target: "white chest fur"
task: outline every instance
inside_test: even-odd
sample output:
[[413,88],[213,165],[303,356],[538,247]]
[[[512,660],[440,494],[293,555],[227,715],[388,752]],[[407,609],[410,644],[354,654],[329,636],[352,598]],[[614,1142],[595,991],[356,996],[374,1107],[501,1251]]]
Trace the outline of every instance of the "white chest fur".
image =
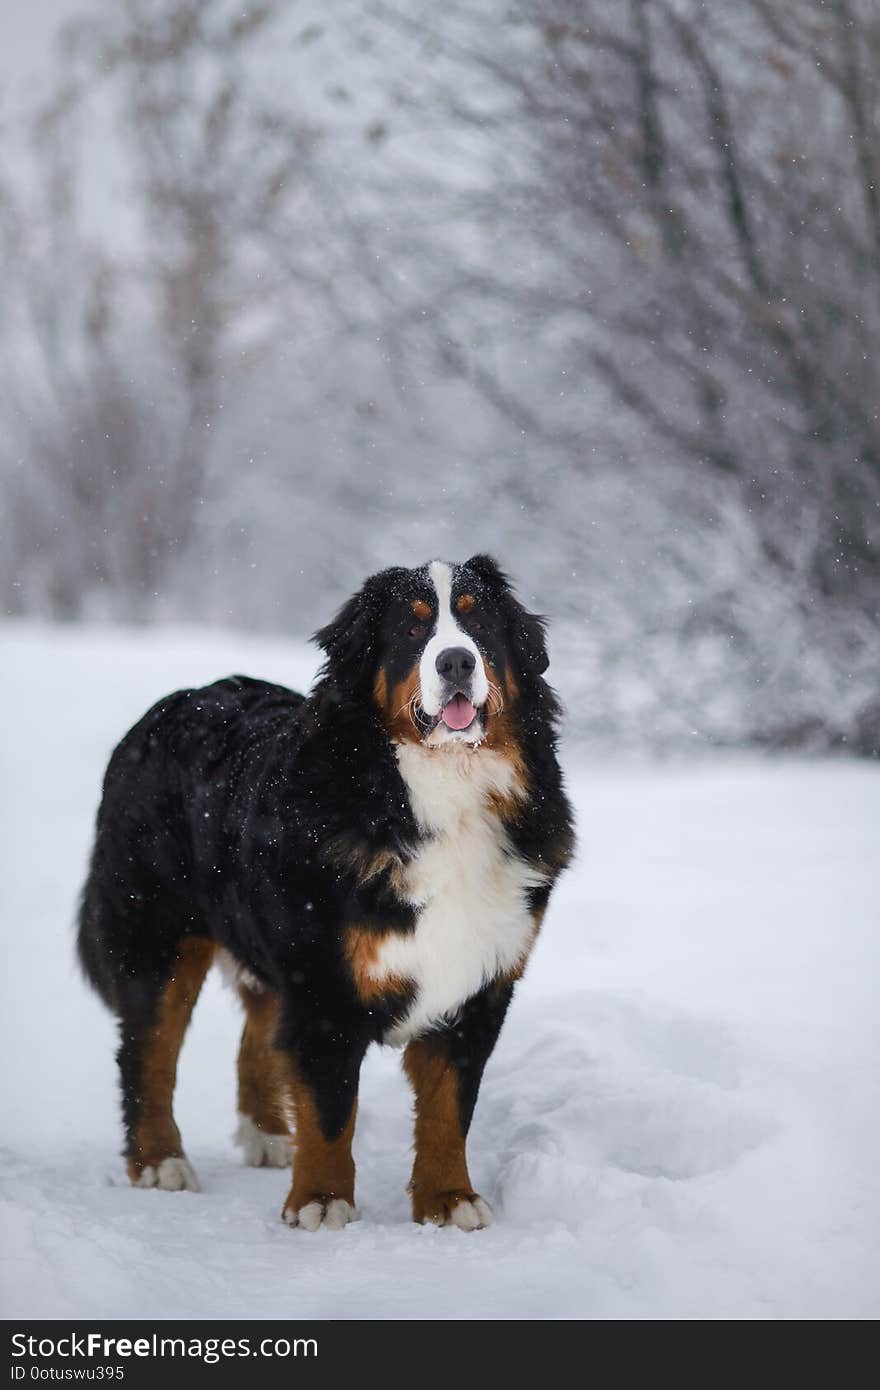
[[437,750],[403,743],[397,747],[398,762],[419,827],[430,836],[404,873],[405,894],[419,913],[413,933],[389,936],[380,948],[371,973],[378,978],[394,974],[412,982],[417,993],[407,1018],[386,1036],[386,1041],[400,1045],[456,1010],[488,980],[515,967],[527,952],[534,932],[525,889],[544,880],[543,875],[512,856],[505,832],[491,797],[519,792],[510,762],[494,751],[455,745]]

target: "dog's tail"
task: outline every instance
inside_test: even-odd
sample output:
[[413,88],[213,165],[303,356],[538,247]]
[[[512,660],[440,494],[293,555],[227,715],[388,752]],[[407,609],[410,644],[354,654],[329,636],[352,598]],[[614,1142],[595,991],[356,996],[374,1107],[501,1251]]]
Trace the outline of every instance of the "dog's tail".
[[106,924],[103,919],[106,909],[100,898],[95,875],[91,867],[82,891],[77,920],[77,954],[80,967],[84,976],[111,1010],[117,1011],[117,988],[108,954]]

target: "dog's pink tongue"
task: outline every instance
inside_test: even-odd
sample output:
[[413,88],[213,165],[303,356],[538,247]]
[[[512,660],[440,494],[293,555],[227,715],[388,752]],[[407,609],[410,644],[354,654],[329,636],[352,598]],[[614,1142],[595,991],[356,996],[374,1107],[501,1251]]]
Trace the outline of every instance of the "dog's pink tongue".
[[441,712],[441,717],[446,726],[454,730],[462,730],[467,728],[473,721],[476,715],[475,706],[461,694],[457,694],[444,707]]

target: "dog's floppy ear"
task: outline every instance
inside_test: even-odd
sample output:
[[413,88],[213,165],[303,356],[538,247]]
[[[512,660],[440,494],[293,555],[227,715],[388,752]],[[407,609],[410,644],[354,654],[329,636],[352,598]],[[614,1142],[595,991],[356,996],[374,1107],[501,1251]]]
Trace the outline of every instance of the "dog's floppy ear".
[[379,587],[376,582],[379,575],[367,580],[359,591],[347,601],[332,620],[314,633],[312,639],[323,649],[327,658],[322,669],[322,675],[333,678],[340,686],[350,689],[356,688],[368,672],[375,652],[376,638],[381,609]]
[[549,663],[545,637],[546,619],[527,610],[513,594],[509,578],[490,555],[478,554],[467,561],[465,567],[475,573],[499,598],[508,617],[508,630],[510,641],[520,657],[525,671],[541,675],[547,670]]
[[376,658],[381,624],[387,598],[393,587],[395,579],[406,574],[405,569],[391,567],[368,578],[357,593],[347,601],[332,620],[314,633],[312,639],[324,650],[327,658],[320,673],[323,677],[332,679],[341,689],[355,692],[372,673]]

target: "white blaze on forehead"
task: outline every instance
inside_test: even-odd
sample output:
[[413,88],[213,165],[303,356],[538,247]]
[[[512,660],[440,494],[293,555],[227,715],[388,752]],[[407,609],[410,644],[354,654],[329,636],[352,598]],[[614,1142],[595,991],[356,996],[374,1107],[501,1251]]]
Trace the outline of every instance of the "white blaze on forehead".
[[421,703],[427,715],[434,719],[441,711],[445,685],[436,670],[436,661],[440,652],[451,647],[464,648],[474,656],[476,664],[470,680],[470,689],[463,691],[477,707],[484,704],[488,696],[489,683],[480,651],[471,638],[457,623],[452,606],[453,567],[445,562],[433,561],[428,567],[428,573],[436,595],[437,624],[434,633],[424,648],[420,662]]
[[444,616],[448,617],[455,628],[451,610],[451,595],[453,579],[453,567],[442,561],[432,561],[428,568],[429,577],[433,585],[438,602],[438,621],[442,621]]

